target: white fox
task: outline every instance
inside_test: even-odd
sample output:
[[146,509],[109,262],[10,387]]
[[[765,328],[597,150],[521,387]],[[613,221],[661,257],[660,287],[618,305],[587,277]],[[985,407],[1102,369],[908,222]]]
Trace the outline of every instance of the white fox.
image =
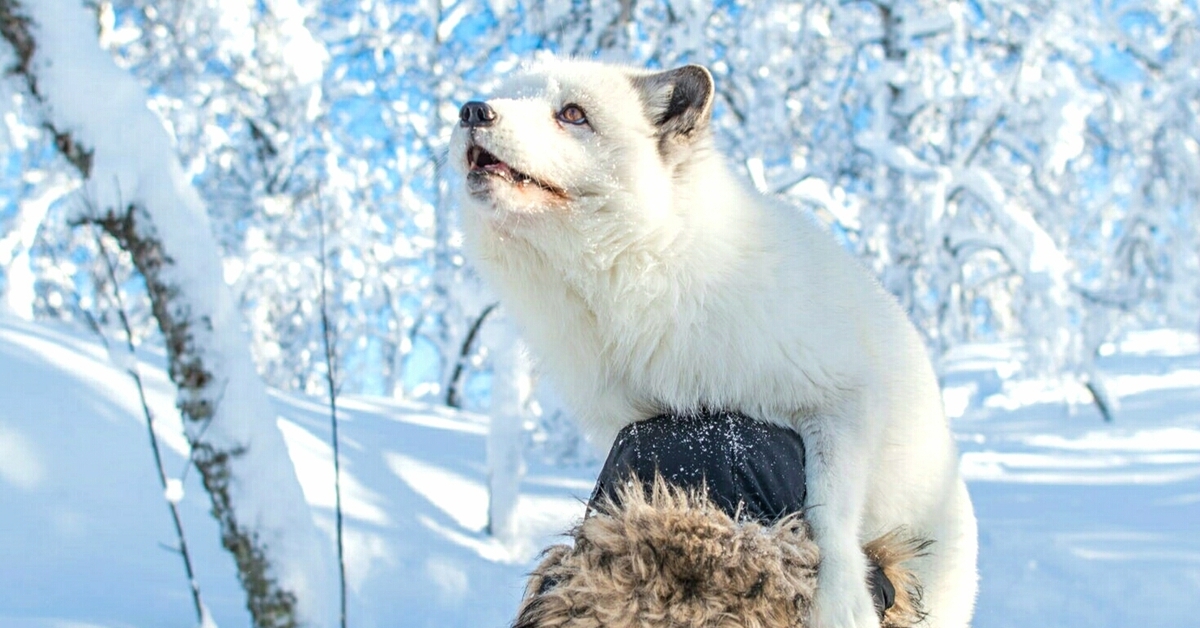
[[807,453],[808,520],[822,555],[811,625],[823,628],[875,627],[879,624],[868,589],[863,543],[899,527],[935,543],[911,565],[923,587],[928,627],[968,626],[976,594],[977,527],[934,374],[921,339],[896,302],[830,236],[792,208],[757,193],[732,174],[714,148],[709,124],[714,90],[711,74],[698,65],[656,73],[590,62],[551,60],[533,66],[508,79],[491,100],[465,104],[450,147],[450,163],[462,173],[465,249],[521,327],[525,337],[590,434],[603,446],[626,424],[666,412],[712,409],[733,411],[795,428],[803,437]]

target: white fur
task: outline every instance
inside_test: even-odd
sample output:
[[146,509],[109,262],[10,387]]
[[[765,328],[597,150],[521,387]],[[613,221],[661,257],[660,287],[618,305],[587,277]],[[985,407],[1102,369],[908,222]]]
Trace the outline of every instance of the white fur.
[[[551,60],[512,78],[489,103],[499,116],[491,128],[454,130],[449,160],[465,174],[467,148],[473,141],[515,168],[563,191],[565,198],[533,186],[494,181],[488,192],[462,195],[466,249],[523,330],[544,368],[580,415],[584,427],[602,446],[624,425],[668,410],[727,409],[795,427],[803,436],[808,452],[808,517],[823,555],[813,622],[822,628],[878,627],[867,589],[863,542],[899,526],[936,542],[915,568],[924,588],[929,627],[968,626],[976,592],[976,524],[933,372],[921,340],[899,306],[830,236],[790,207],[756,193],[729,172],[704,129],[683,150],[662,155],[643,100],[628,78],[645,72],[588,62]],[[581,105],[591,125],[576,127],[558,122],[554,114],[568,102]]]

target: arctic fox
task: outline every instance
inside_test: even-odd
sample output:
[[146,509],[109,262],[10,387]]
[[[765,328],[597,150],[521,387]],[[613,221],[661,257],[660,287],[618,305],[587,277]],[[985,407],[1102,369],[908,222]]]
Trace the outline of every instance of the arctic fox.
[[897,303],[830,236],[791,207],[759,194],[730,172],[715,148],[709,123],[715,87],[709,71],[695,64],[659,73],[584,61],[548,60],[527,68],[505,81],[491,100],[463,105],[448,156],[462,177],[465,250],[523,330],[526,339],[594,439],[604,446],[626,424],[670,411],[726,410],[793,427],[803,436],[807,453],[808,520],[822,555],[811,624],[822,628],[877,627],[879,623],[868,590],[863,543],[899,527],[935,543],[912,565],[923,587],[928,627],[962,627],[970,623],[976,591],[976,523],[931,365],[919,336]]

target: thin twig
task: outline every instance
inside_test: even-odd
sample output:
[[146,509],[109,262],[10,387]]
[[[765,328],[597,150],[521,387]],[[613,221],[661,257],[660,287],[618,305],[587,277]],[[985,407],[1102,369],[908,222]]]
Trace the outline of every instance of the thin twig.
[[[154,416],[148,404],[136,357],[133,331],[121,296],[113,262],[108,253],[98,230],[93,223],[92,231],[100,256],[104,263],[109,282],[113,287],[113,297],[118,317],[125,335],[125,342],[130,361],[125,369],[135,383],[139,399],[146,421],[148,435],[165,500],[169,508],[179,542],[178,548],[171,548],[182,556],[194,606],[198,622],[204,623],[203,605],[199,585],[195,576],[177,504],[166,496],[168,481],[154,427]],[[93,331],[103,336],[102,330],[93,320],[92,325]]]
[[461,408],[460,380],[468,358],[474,346],[476,338],[486,320],[500,303],[494,302],[483,309],[472,325],[460,348],[459,354],[452,374],[449,380],[447,390],[446,405],[455,408]]
[[320,266],[320,302],[322,335],[326,365],[326,379],[328,387],[334,469],[336,534],[339,574],[340,612],[340,627],[346,628],[346,585],[343,534],[343,516],[341,503],[339,442],[336,398],[337,398],[336,378],[335,343],[332,338],[335,332],[329,322],[326,279],[328,266],[325,236],[325,215],[322,201],[319,195],[316,203],[319,222],[318,235]]

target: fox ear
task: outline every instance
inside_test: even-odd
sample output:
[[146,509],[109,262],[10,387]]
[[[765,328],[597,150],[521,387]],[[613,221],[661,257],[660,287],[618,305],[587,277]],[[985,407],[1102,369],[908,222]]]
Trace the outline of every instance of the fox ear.
[[699,65],[689,65],[658,73],[631,76],[632,84],[641,97],[648,118],[659,130],[660,142],[668,142],[672,144],[685,143],[707,127],[710,119],[714,88],[713,78],[707,69]]

